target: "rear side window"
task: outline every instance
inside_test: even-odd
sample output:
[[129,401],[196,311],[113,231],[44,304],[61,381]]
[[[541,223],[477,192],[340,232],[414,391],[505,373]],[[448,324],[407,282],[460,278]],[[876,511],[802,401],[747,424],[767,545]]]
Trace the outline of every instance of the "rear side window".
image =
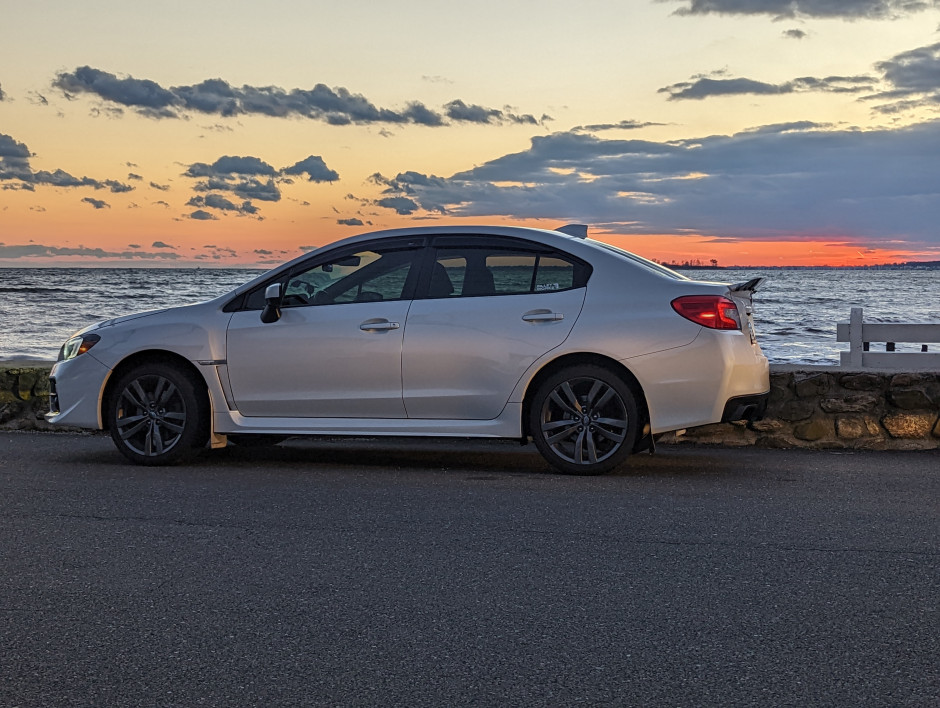
[[496,242],[491,245],[454,246],[448,245],[436,248],[428,290],[428,297],[437,298],[526,294],[559,291],[585,286],[591,268],[579,259],[536,246],[532,249],[519,248],[516,240],[504,245]]

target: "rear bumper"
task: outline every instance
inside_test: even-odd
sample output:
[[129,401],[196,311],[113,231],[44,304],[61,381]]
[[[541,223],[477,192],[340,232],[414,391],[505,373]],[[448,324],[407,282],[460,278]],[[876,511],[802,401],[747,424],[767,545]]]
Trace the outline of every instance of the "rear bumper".
[[636,377],[644,392],[650,417],[651,430],[654,434],[726,421],[759,416],[764,411],[770,390],[769,365],[766,358],[744,332],[707,330],[703,328],[699,336],[689,345],[626,360],[622,362]]
[[741,420],[753,421],[762,419],[766,411],[770,395],[768,391],[767,393],[734,397],[728,400],[725,405],[721,420],[722,423]]

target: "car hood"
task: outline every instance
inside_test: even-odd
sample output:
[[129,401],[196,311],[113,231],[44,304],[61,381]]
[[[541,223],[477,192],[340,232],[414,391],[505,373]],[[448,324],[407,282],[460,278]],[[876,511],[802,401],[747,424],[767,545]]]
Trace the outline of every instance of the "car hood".
[[173,313],[177,313],[206,305],[208,303],[202,302],[167,308],[155,309],[117,317],[101,321],[88,326],[76,332],[73,336],[119,325],[130,321]]

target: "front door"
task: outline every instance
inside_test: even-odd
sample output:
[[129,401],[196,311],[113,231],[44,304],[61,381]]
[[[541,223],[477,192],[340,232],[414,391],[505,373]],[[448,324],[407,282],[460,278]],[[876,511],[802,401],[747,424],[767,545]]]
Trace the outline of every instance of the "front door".
[[414,261],[419,249],[376,248],[347,251],[297,270],[284,282],[280,318],[275,322],[263,324],[258,308],[234,312],[227,333],[227,357],[229,377],[236,407],[242,415],[290,418],[405,418],[401,384],[401,355],[403,334],[408,312]]

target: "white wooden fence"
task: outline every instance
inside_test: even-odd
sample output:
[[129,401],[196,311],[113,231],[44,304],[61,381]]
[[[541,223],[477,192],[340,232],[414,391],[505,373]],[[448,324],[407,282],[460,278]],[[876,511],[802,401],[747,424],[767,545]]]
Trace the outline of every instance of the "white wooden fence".
[[[850,351],[841,353],[841,365],[845,367],[890,370],[940,370],[940,338],[940,323],[912,324],[863,323],[863,308],[851,308],[850,323],[837,323],[837,342],[850,342]],[[894,351],[895,343],[919,344],[921,351],[902,352]],[[870,342],[885,343],[884,351],[870,351]]]

